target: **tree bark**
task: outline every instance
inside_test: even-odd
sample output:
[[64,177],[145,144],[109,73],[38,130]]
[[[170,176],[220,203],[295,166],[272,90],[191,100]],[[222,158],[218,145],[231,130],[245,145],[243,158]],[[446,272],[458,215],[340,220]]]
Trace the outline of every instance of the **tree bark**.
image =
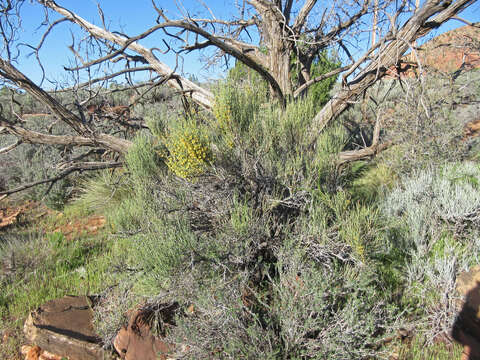
[[278,22],[270,16],[269,17],[267,12],[263,20],[263,28],[264,36],[269,39],[265,42],[269,45],[267,57],[269,62],[268,66],[271,73],[279,85],[283,95],[283,97],[290,97],[293,93],[291,80],[290,78],[291,46],[285,39],[286,35],[283,30],[284,25]]
[[133,142],[119,138],[106,134],[98,134],[93,138],[81,136],[61,135],[53,135],[45,134],[31,130],[26,129],[22,127],[11,124],[0,118],[0,125],[5,126],[8,132],[20,138],[24,143],[52,145],[77,146],[96,147],[100,147],[112,150],[121,154],[125,154],[131,146]]

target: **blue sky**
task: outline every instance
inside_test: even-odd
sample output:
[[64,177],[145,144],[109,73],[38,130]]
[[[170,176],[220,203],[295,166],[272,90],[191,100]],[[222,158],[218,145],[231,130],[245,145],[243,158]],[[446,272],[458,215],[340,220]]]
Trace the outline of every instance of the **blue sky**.
[[[101,0],[99,3],[106,17],[106,24],[114,30],[118,30],[130,35],[136,35],[144,31],[150,26],[154,25],[157,14],[153,8],[150,0],[137,0],[133,2],[125,0]],[[59,79],[58,74],[63,71],[63,66],[71,64],[72,53],[67,47],[72,44],[72,33],[80,39],[84,35],[78,27],[65,22],[56,26],[51,32],[40,53],[40,57],[48,77]],[[23,30],[20,36],[20,41],[37,45],[45,28],[38,28],[42,21],[44,15],[42,7],[35,2],[34,4],[25,4],[22,9],[23,23]],[[101,24],[97,8],[97,2],[92,0],[58,0],[58,4],[73,11],[90,22],[97,25]],[[184,55],[181,65],[185,74],[194,74],[200,78],[218,77],[222,70],[218,68],[214,68],[208,71],[203,69],[204,65],[198,59],[199,53]],[[22,46],[22,55],[15,65],[38,83],[41,77],[41,71],[34,56],[25,56],[32,51]],[[174,19],[181,14],[175,4],[176,0],[166,1],[157,1],[157,6],[162,6],[168,16]],[[228,16],[234,13],[235,9],[226,5],[229,1],[215,1],[216,16]],[[162,34],[158,32],[141,41],[141,44],[150,47],[164,47],[161,40]],[[177,60],[174,54],[158,55],[160,59],[172,68],[176,65]],[[203,10],[195,0],[183,1],[184,6],[190,10]]]
[[[150,0],[101,0],[99,2],[105,14],[107,23],[112,29],[121,31],[129,35],[135,35],[142,32],[155,23],[156,13],[152,8]],[[72,43],[72,33],[79,38],[83,35],[77,27],[65,22],[56,27],[50,35],[44,46],[40,56],[48,77],[60,80],[64,65],[69,65],[73,56],[67,47]],[[23,22],[23,29],[20,35],[20,41],[30,43],[37,44],[43,32],[44,28],[37,29],[43,19],[43,8],[35,2],[33,4],[26,2],[22,10]],[[79,15],[89,21],[98,25],[100,21],[97,10],[97,2],[92,0],[57,0],[58,4],[74,11]],[[199,60],[198,53],[183,57],[183,72],[187,74],[194,74],[201,80],[222,76],[222,67],[214,67],[208,71],[203,69],[203,64]],[[30,51],[22,46],[22,55],[18,60],[17,67],[24,72],[36,82],[40,81],[41,73],[34,56],[24,56]],[[216,17],[227,18],[236,13],[235,1],[216,0],[212,1],[204,0],[214,9]],[[163,7],[169,17],[176,18],[180,15],[176,0],[158,0],[157,4]],[[480,2],[476,2],[460,16],[472,22],[480,21]],[[183,0],[184,8],[189,9],[192,15],[205,11],[199,0]],[[159,32],[140,42],[146,46],[153,47],[161,47],[161,33]],[[437,34],[464,25],[458,21],[452,20],[434,33]],[[161,55],[159,59],[174,68],[176,62],[174,54]]]

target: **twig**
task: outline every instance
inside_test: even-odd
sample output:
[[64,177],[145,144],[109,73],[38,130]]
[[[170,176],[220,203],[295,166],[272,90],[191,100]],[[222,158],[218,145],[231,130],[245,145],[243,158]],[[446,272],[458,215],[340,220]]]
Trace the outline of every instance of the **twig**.
[[22,185],[14,189],[3,191],[0,192],[0,195],[9,195],[43,184],[48,183],[52,183],[49,188],[50,189],[54,183],[63,178],[74,172],[88,171],[115,168],[123,166],[123,162],[112,162],[108,163],[96,162],[87,162],[85,163],[78,163],[66,169],[54,177]]
[[22,140],[20,139],[18,139],[15,143],[6,147],[2,148],[0,148],[0,154],[5,153],[6,153],[12,150],[18,146],[22,143]]

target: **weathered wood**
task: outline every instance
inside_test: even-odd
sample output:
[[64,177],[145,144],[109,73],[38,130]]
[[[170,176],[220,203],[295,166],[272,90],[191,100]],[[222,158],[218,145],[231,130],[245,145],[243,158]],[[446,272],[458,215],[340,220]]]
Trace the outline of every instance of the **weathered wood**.
[[122,154],[126,153],[132,144],[133,142],[106,134],[92,134],[91,137],[70,135],[50,135],[23,128],[23,127],[11,124],[5,121],[0,118],[0,125],[5,126],[9,133],[18,137],[25,143],[36,144],[57,145],[74,146],[101,147],[109,149]]
[[69,125],[78,133],[82,135],[88,133],[88,128],[82,123],[81,119],[74,114],[65,107],[49,94],[35,84],[21,72],[14,67],[10,62],[0,58],[0,76],[10,80],[18,86],[26,91],[39,101],[47,106],[54,115]]
[[29,143],[57,145],[90,146],[101,146],[120,153],[125,153],[131,145],[130,141],[119,138],[103,133],[97,134],[91,131],[85,123],[76,115],[65,107],[48,93],[39,87],[7,61],[0,59],[0,76],[10,80],[25,90],[43,104],[47,105],[53,115],[73,128],[81,136],[57,136],[44,134],[30,130],[14,125],[0,117],[0,124],[3,129]]

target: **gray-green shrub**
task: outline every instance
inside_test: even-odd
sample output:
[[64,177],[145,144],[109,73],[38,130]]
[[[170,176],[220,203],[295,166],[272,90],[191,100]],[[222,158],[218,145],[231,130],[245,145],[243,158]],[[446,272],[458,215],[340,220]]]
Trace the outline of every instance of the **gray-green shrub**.
[[407,253],[408,260],[405,265],[404,276],[406,287],[405,297],[424,310],[424,314],[426,321],[425,328],[429,341],[442,332],[447,332],[451,329],[455,317],[454,304],[456,299],[454,290],[456,277],[459,272],[466,269],[477,260],[476,255],[480,249],[477,239],[480,229],[478,220],[480,205],[480,190],[477,185],[480,178],[480,169],[477,163],[466,162],[462,163],[449,163],[442,166],[414,172],[409,176],[402,179],[400,183],[385,199],[382,206],[382,211],[389,220],[392,228],[402,229],[397,233],[396,243]]

